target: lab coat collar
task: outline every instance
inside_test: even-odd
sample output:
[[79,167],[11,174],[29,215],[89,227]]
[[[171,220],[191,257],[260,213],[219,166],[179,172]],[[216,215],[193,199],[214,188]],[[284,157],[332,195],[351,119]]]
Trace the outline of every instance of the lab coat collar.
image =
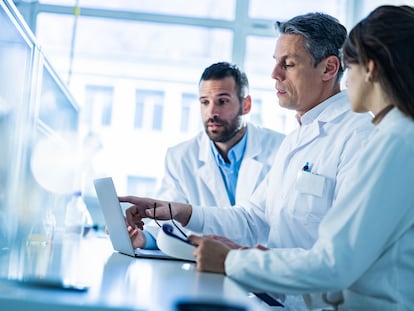
[[217,203],[224,206],[230,206],[230,201],[228,197],[223,179],[221,178],[221,174],[219,169],[216,163],[210,148],[210,140],[204,132],[201,139],[199,153],[199,168],[193,173],[199,176],[200,180],[202,180],[206,186],[210,191],[211,194],[215,196]]
[[393,107],[375,127],[376,131],[380,130],[389,131],[390,131],[390,126],[391,128],[395,126],[395,124],[400,124],[406,120],[409,122],[412,122],[412,119],[411,119],[400,110],[396,107]]
[[[256,126],[250,123],[247,123],[247,132],[249,133],[247,138],[246,147],[244,155],[244,158],[252,158],[260,154],[262,150],[263,146],[262,142],[257,135]],[[203,133],[201,139],[199,155],[199,161],[205,163],[214,160],[211,156],[210,144],[210,140],[207,134]]]
[[349,109],[349,103],[348,103],[346,91],[341,91],[318,105],[304,114],[300,119],[300,123],[303,125],[311,124],[316,118],[319,122],[326,123],[331,121]]
[[238,180],[242,182],[238,183],[236,189],[236,201],[239,194],[243,193],[247,193],[252,194],[257,185],[250,182],[246,182],[246,180],[256,180],[258,184],[262,180],[259,180],[259,175],[261,174],[264,164],[256,158],[261,154],[263,149],[268,147],[263,139],[258,134],[257,128],[255,125],[248,123],[248,134],[244,156],[239,171]]
[[350,109],[348,101],[346,97],[348,95],[343,91],[326,100],[304,115],[302,119],[305,122],[291,135],[296,135],[295,145],[290,147],[290,154],[294,153],[297,150],[308,144],[318,137],[320,136],[322,126],[327,123],[333,120]]
[[[256,180],[262,170],[263,164],[259,161],[256,158],[266,146],[260,138],[256,130],[256,126],[250,123],[247,123],[248,131],[248,135],[243,159],[239,171],[238,180]],[[209,189],[226,189],[222,178],[217,178],[217,176],[221,176],[210,149],[210,140],[207,134],[203,133],[200,144],[199,159],[200,166],[197,173]],[[237,201],[238,193],[252,193],[255,186],[250,182],[242,182],[237,184],[236,191],[236,203]],[[227,198],[226,206],[230,206],[230,202],[228,199],[227,193],[223,190],[221,194],[213,193],[217,197]],[[217,187],[217,183],[220,183],[219,187]]]

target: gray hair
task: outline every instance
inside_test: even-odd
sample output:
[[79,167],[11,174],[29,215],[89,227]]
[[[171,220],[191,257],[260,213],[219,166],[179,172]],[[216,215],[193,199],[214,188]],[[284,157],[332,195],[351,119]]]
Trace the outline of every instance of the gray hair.
[[341,64],[338,72],[337,79],[338,83],[342,77],[344,70],[341,63],[341,55],[342,47],[347,35],[347,30],[337,19],[329,15],[322,13],[308,13],[308,14],[297,16],[285,22],[275,22],[275,29],[281,34],[295,34],[302,35],[305,40],[305,44],[304,48],[311,54],[313,60],[313,64],[315,67],[324,59],[329,56],[337,56]]

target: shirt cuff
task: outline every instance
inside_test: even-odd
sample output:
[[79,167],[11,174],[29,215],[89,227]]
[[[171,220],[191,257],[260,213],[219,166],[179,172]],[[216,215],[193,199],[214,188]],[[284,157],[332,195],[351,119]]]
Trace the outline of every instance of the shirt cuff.
[[158,249],[158,248],[155,237],[152,234],[145,230],[143,230],[143,233],[146,239],[146,243],[145,244],[144,249]]

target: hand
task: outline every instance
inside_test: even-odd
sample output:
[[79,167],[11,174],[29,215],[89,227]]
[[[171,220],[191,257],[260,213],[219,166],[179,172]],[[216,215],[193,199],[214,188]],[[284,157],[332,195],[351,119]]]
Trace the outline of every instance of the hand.
[[242,246],[236,243],[225,237],[216,235],[208,235],[207,237],[217,241],[219,241],[221,242],[231,249],[236,249],[247,248]]
[[126,212],[126,223],[133,228],[138,228],[143,230],[144,222],[141,220],[144,218],[151,217],[147,215],[147,210],[153,208],[155,200],[147,198],[143,198],[132,196],[127,196],[123,197],[117,197],[121,203],[129,203],[134,204],[127,208],[125,214]]
[[141,198],[133,196],[127,196],[125,197],[118,197],[119,201],[125,203],[125,202],[133,204],[133,205],[126,209],[126,218],[127,224],[134,228],[137,227],[142,230],[144,225],[143,218],[154,218],[154,205],[155,207],[155,216],[157,220],[168,220],[172,218],[180,222],[183,226],[187,225],[192,213],[192,209],[191,205],[181,203],[161,201],[148,198]]
[[218,273],[225,274],[225,268],[224,263],[230,248],[220,241],[211,239],[211,238],[192,235],[188,238],[191,243],[197,246],[194,252],[194,256],[196,257],[196,267],[198,271],[209,272],[213,272]]
[[146,238],[142,230],[135,228],[135,229],[130,226],[127,227],[128,230],[130,239],[132,243],[133,248],[142,248],[145,246],[146,242]]

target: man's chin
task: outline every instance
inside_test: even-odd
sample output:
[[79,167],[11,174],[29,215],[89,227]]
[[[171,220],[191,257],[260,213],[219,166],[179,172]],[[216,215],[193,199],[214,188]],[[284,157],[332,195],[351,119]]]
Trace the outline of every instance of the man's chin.
[[214,134],[211,133],[208,135],[210,139],[211,140],[216,143],[220,143],[227,142],[229,139],[218,133]]

